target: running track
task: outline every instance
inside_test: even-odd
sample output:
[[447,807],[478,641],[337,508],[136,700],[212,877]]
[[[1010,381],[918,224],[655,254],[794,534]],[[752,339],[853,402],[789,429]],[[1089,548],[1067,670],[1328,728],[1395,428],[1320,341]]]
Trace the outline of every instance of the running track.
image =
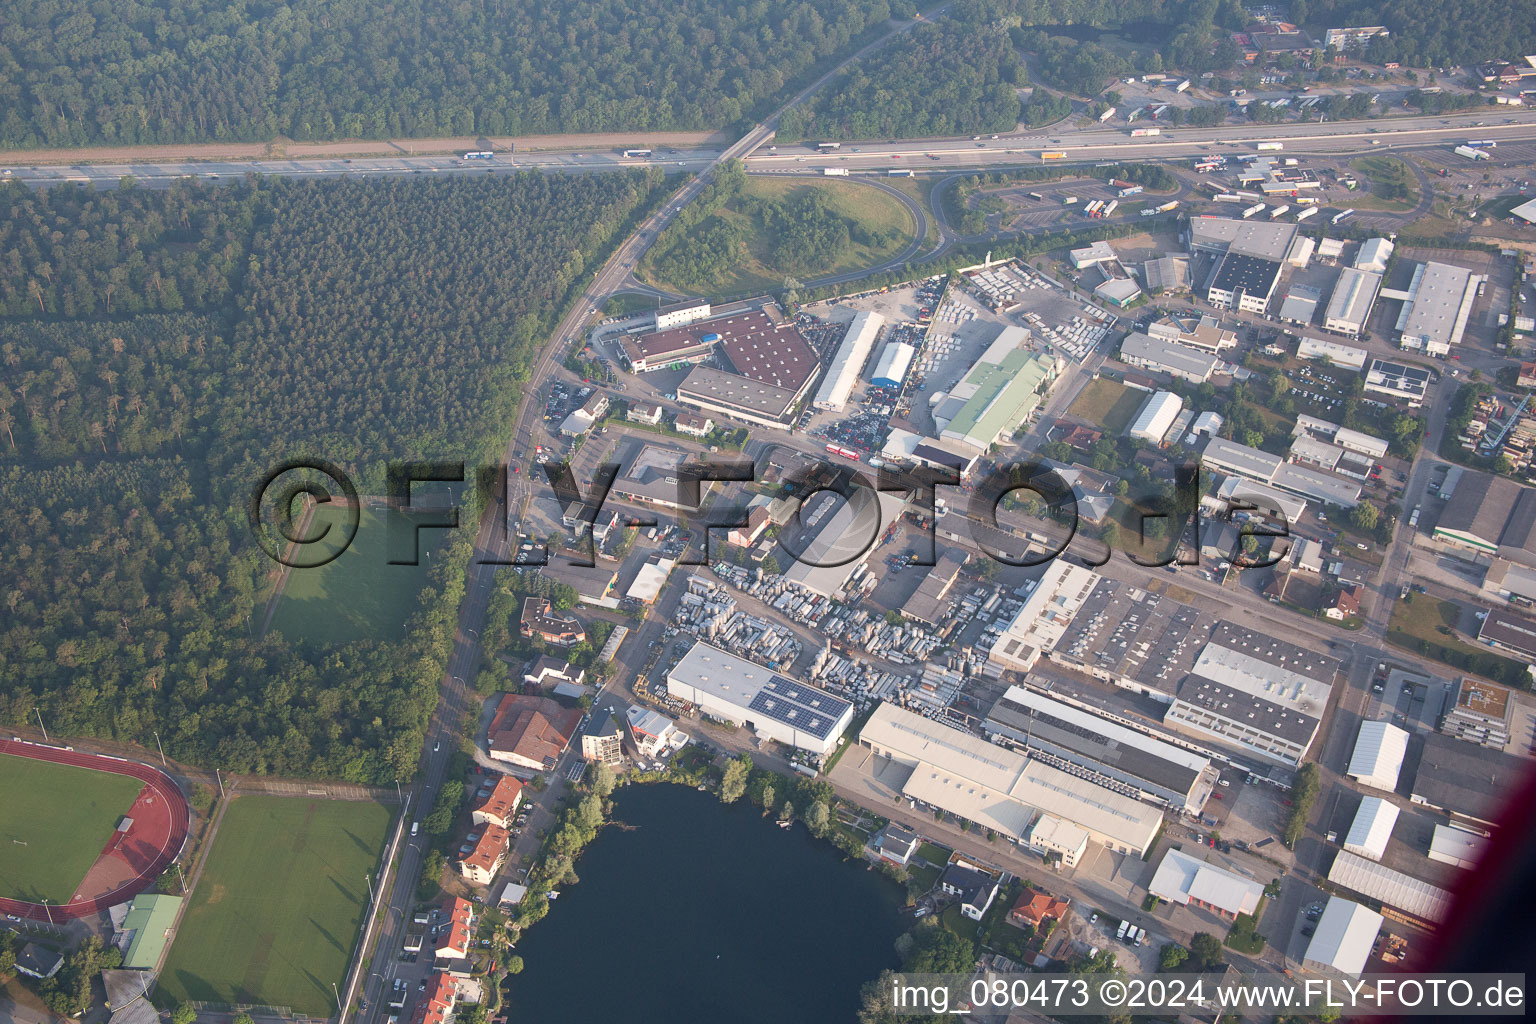
[[87,917],[124,902],[148,888],[180,853],[189,831],[189,808],[179,786],[168,776],[151,766],[110,756],[76,752],[57,747],[5,739],[0,741],[0,753],[74,766],[126,776],[141,781],[145,786],[132,807],[122,809],[135,820],[127,833],[114,835],[86,877],[96,874],[106,860],[113,859],[123,862],[110,874],[133,873],[106,892],[60,905],[44,905],[0,897],[0,911],[39,920]]

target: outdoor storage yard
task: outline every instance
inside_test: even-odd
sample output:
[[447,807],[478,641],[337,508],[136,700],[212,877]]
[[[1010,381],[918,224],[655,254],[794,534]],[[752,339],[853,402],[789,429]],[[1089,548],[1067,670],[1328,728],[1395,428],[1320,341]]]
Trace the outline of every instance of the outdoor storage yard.
[[376,873],[392,813],[390,808],[370,801],[338,801],[244,795],[232,800],[215,837],[213,849],[169,955],[157,994],[175,1002],[237,1003],[287,1007],[298,1013],[324,1018],[335,1011],[332,983],[340,984],[360,929],[367,898],[366,875]]

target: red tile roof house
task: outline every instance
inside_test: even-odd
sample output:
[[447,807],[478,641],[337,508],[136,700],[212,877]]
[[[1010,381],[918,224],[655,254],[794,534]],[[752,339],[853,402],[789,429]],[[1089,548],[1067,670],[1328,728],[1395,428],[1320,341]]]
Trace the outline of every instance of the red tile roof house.
[[534,772],[551,770],[575,733],[582,714],[580,709],[569,709],[548,698],[507,693],[502,698],[487,733],[488,753],[493,758]]
[[1007,918],[1009,923],[1021,928],[1027,926],[1038,930],[1046,919],[1054,919],[1059,923],[1064,920],[1070,909],[1070,901],[1056,898],[1037,890],[1027,890],[1010,910]]
[[522,799],[522,784],[519,780],[507,775],[502,775],[492,791],[481,804],[472,810],[472,822],[476,825],[493,824],[505,829],[510,828]]

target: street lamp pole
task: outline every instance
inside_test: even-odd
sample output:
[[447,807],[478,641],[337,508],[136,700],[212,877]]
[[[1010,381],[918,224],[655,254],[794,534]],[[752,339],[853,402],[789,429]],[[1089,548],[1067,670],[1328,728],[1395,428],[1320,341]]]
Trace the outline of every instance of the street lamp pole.
[[336,984],[333,980],[332,984],[333,986],[333,994],[335,997],[339,1015],[341,1012],[341,1004]]
[[34,711],[37,717],[39,724],[45,743],[49,743],[50,741],[38,708],[34,707]]
[[225,798],[225,794],[219,769],[216,767],[215,771],[216,773],[216,780],[218,783],[221,799]]
[[168,765],[166,759],[157,730],[155,730],[154,733],[157,743],[157,748],[161,757],[163,767],[168,769]]

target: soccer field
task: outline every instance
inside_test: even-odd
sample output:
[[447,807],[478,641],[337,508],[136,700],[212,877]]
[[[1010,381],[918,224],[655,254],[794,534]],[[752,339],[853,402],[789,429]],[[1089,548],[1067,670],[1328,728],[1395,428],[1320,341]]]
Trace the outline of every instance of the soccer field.
[[66,903],[109,841],[120,818],[130,809],[143,784],[135,779],[94,770],[9,755],[0,755],[0,860],[0,896],[35,902]]
[[212,851],[172,947],[158,990],[174,1000],[288,1006],[300,1013],[322,1017],[335,1013],[332,983],[340,987],[361,926],[367,900],[366,875],[376,872],[393,811],[379,803],[244,795],[233,800],[215,837]]
[[[396,638],[415,609],[434,556],[446,533],[441,529],[425,529],[419,533],[419,565],[388,565],[392,552],[387,541],[391,514],[411,522],[407,513],[392,513],[365,505],[360,510],[358,528],[352,544],[337,558],[320,567],[292,569],[269,627],[292,640],[332,646],[367,638]],[[302,558],[316,557],[334,537],[340,539],[345,522],[344,509],[324,506],[317,509],[308,534],[316,534],[324,523],[332,527],[324,542],[303,552]],[[409,557],[409,543],[397,557]],[[430,516],[417,516],[425,522]]]

